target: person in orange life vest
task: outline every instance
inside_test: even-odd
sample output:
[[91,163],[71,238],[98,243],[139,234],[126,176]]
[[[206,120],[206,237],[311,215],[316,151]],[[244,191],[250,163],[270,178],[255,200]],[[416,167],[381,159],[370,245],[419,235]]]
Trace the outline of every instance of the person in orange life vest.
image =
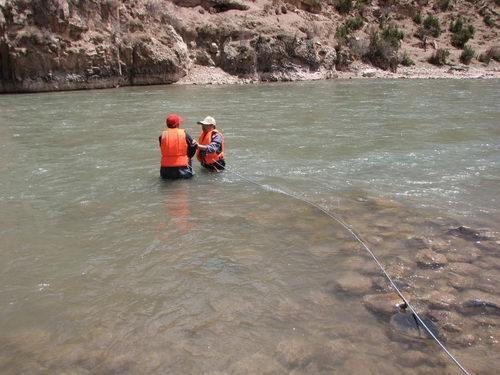
[[198,149],[196,153],[197,159],[199,160],[203,167],[209,170],[223,170],[225,166],[224,153],[224,136],[220,131],[216,129],[216,122],[213,117],[207,116],[203,120],[196,122],[202,126],[202,131],[201,131],[198,143]]
[[183,120],[180,116],[171,113],[166,119],[167,130],[163,131],[159,138],[159,142],[161,151],[161,165],[160,174],[163,179],[168,179],[191,178],[194,174],[192,167],[191,158],[195,155],[197,146],[195,142],[184,129],[178,128]]

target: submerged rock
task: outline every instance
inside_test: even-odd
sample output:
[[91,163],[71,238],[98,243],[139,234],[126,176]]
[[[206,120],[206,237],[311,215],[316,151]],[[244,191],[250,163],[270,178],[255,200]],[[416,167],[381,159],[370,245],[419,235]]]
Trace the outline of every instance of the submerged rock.
[[499,296],[486,293],[474,290],[470,290],[465,293],[462,298],[462,303],[460,307],[460,311],[465,314],[487,314],[500,315],[500,298]]
[[338,277],[331,282],[333,290],[333,292],[339,291],[344,293],[359,294],[365,293],[369,291],[372,287],[372,283],[371,279],[358,273],[354,272],[349,272]]
[[411,351],[406,351],[401,354],[398,359],[397,362],[401,365],[408,368],[413,368],[422,366],[426,365],[431,367],[444,366],[445,364],[441,358],[434,355],[430,355],[423,352],[414,350],[409,350]]
[[313,358],[314,352],[311,344],[301,339],[295,338],[290,339],[286,339],[282,341],[278,344],[276,349],[279,360],[285,365],[289,367],[304,366],[308,364]]
[[[413,314],[409,313],[397,313],[392,316],[390,322],[391,327],[399,334],[412,338],[432,338],[429,332]],[[420,317],[429,330],[437,337],[440,335],[437,328],[431,320],[425,317]]]
[[418,265],[422,267],[433,268],[437,268],[442,267],[448,263],[447,258],[443,254],[439,254],[434,251],[430,249],[426,249],[418,252],[416,258]]
[[479,230],[464,226],[459,226],[459,227],[448,230],[448,234],[460,237],[470,241],[475,241],[494,240],[494,233],[490,231],[486,230]]
[[456,333],[458,332],[462,332],[462,328],[465,324],[465,320],[457,313],[449,311],[439,310],[430,310],[428,314],[429,318],[433,321],[437,323],[442,329],[448,332]]
[[283,374],[283,375],[288,373],[282,365],[272,358],[260,353],[255,353],[237,362],[230,366],[230,373],[232,374],[251,375],[255,374],[264,375],[274,375]]
[[400,310],[399,306],[404,302],[402,300],[397,293],[392,292],[390,293],[385,293],[373,295],[366,295],[363,299],[363,303],[367,309],[377,314],[386,315],[391,315]]
[[475,261],[479,258],[481,254],[480,250],[476,248],[469,247],[467,248],[462,248],[458,249],[454,248],[449,250],[446,254],[448,261],[452,262],[471,263]]
[[476,281],[474,278],[460,275],[456,274],[451,274],[449,277],[448,284],[456,289],[460,290],[469,289],[475,286]]
[[437,290],[435,290],[421,297],[421,301],[428,305],[430,308],[437,309],[448,310],[452,308],[456,303],[457,299],[455,295]]
[[450,271],[460,275],[464,275],[468,276],[477,275],[481,272],[480,268],[474,265],[467,263],[450,263],[449,266]]

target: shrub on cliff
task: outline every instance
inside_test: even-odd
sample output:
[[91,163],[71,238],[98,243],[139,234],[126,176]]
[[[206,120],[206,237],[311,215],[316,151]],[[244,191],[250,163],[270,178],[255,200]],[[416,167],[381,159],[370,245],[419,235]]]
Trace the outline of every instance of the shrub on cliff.
[[463,64],[467,65],[470,64],[471,61],[475,54],[475,51],[470,47],[471,46],[465,45],[463,50],[460,56],[460,60]]
[[352,0],[337,0],[335,3],[335,7],[338,12],[342,14],[346,14],[350,12],[353,8],[353,5]]
[[450,54],[449,50],[445,49],[437,49],[431,56],[428,61],[432,64],[439,66],[445,65],[447,63],[447,59]]
[[430,15],[424,19],[423,24],[424,28],[428,34],[434,37],[439,37],[439,36],[442,32],[440,25],[439,19],[434,16]]
[[409,66],[415,65],[415,63],[411,58],[406,51],[404,51],[400,58],[400,61],[401,65],[408,67]]
[[374,29],[370,30],[370,41],[368,53],[365,56],[373,65],[385,70],[390,70],[395,72],[399,63],[397,55],[397,51],[400,45],[399,33],[395,33],[392,26],[387,27],[389,28],[384,28],[381,33],[377,30]]
[[358,16],[347,19],[345,22],[345,26],[350,30],[354,30],[353,31],[361,29],[364,23],[362,18]]
[[472,25],[464,26],[462,19],[458,18],[455,22],[452,21],[450,25],[450,31],[453,33],[451,39],[451,44],[455,47],[459,48],[463,48],[469,39],[473,37],[475,30]]
[[439,0],[437,5],[441,11],[445,11],[449,9],[450,8],[452,4],[452,0]]

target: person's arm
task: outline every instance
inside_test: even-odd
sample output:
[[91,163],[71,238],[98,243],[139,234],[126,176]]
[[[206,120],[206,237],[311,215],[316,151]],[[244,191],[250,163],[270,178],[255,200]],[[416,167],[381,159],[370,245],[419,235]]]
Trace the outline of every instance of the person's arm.
[[203,146],[201,145],[197,146],[201,149],[199,150],[203,150],[207,153],[215,153],[220,152],[222,142],[222,138],[221,135],[216,133],[216,134],[212,136],[212,139],[210,144]]
[[161,148],[161,140],[162,136],[160,134],[159,139],[159,145]]
[[197,147],[197,143],[193,141],[193,140],[190,135],[186,132],[186,140],[188,147],[187,157],[191,158],[195,155]]

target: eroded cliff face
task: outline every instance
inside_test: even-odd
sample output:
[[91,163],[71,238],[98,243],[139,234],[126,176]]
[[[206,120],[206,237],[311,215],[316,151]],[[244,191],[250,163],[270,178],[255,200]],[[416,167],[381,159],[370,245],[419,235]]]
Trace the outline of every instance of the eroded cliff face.
[[[167,20],[158,15],[149,16],[152,10],[139,3],[124,4],[117,1],[104,1],[94,0],[86,1],[44,0],[22,1],[17,0],[0,2],[3,18],[0,22],[1,32],[0,36],[1,72],[0,91],[36,91],[112,87],[118,85],[125,85],[163,83],[172,83],[185,75],[190,62],[186,44]],[[155,31],[150,33],[137,32],[148,23]]]
[[[416,9],[430,13],[434,10],[428,1],[392,0],[354,1],[346,0],[324,1],[310,0],[0,0],[0,92],[25,92],[112,87],[125,85],[166,84],[176,82],[187,74],[193,66],[214,66],[236,76],[256,80],[292,80],[302,72],[319,72],[324,79],[334,76],[336,70],[346,69],[354,59],[365,59],[369,51],[370,27],[395,22],[404,29],[406,35],[402,42],[411,50],[427,48],[412,36],[418,30],[411,20]],[[497,17],[495,0],[483,0],[483,8],[477,3],[455,8],[455,14],[472,7],[468,15],[477,16],[476,12],[486,7],[493,17]],[[362,19],[362,29],[339,37],[339,27],[345,26],[347,17]],[[483,42],[492,44],[498,35],[496,26],[480,31]],[[393,48],[384,57],[385,69],[392,68],[399,60]],[[346,11],[339,7],[345,1],[352,7]],[[453,9],[442,17],[453,16]],[[447,43],[443,38],[438,43]]]

